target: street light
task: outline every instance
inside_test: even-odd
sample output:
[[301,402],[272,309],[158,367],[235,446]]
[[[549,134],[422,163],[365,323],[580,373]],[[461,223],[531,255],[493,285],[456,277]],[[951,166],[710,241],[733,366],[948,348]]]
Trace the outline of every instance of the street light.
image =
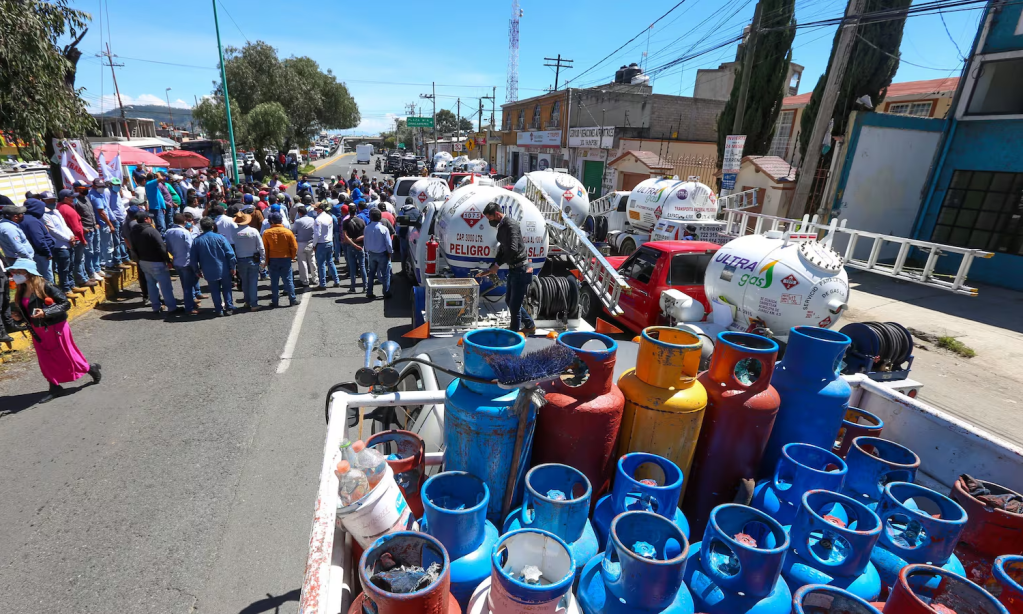
[[170,124],[171,132],[174,129],[172,112],[171,107],[169,100],[169,91],[172,89],[168,86],[165,91],[167,102]]

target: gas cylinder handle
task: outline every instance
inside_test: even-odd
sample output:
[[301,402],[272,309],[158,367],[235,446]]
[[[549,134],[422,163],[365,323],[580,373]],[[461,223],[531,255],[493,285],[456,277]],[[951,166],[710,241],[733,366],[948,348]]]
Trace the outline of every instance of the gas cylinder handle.
[[362,614],[378,614],[377,605],[373,602],[367,593],[362,604]]
[[622,576],[620,558],[614,544],[613,539],[609,532],[602,562],[600,568],[600,572],[605,581],[609,583],[617,582]]
[[531,526],[535,517],[535,511],[533,511],[533,500],[528,488],[524,488],[522,504],[520,510],[520,521],[523,528]]

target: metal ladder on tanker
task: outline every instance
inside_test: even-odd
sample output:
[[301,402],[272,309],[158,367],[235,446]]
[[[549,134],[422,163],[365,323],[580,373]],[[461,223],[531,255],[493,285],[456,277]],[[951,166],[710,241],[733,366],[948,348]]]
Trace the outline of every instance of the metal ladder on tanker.
[[[969,296],[977,295],[978,290],[965,284],[970,267],[976,258],[991,258],[993,253],[975,249],[957,247],[948,245],[851,229],[846,227],[847,220],[831,220],[830,224],[820,224],[817,216],[806,215],[801,219],[793,219],[746,212],[741,209],[724,209],[722,213],[725,224],[722,234],[735,238],[751,234],[762,234],[771,230],[780,231],[793,240],[816,240],[820,232],[826,233],[822,240],[829,248],[837,234],[848,235],[848,242],[841,256],[845,266],[897,279]],[[952,281],[941,279],[934,275],[938,257],[946,253],[962,255],[962,260]],[[906,264],[911,248],[917,248],[928,253],[924,266],[920,269],[909,269]],[[879,263],[881,251],[886,244],[899,245],[899,250],[893,264]],[[856,259],[854,254],[860,239],[873,240],[867,259]]]
[[[573,222],[564,216],[560,207],[531,179],[527,175],[524,196],[537,207],[545,219],[551,241],[561,249],[579,272],[583,281],[590,287],[596,297],[612,316],[618,316],[624,313],[618,303],[622,292],[630,292],[630,287],[626,281],[589,240],[584,232]],[[515,216],[515,199],[510,194],[498,197],[496,201],[505,207],[506,211]]]

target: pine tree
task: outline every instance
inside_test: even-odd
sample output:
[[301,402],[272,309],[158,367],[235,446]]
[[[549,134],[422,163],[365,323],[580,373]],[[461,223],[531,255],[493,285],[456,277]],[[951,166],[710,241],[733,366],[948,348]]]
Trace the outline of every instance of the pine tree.
[[[787,79],[791,56],[790,47],[795,35],[795,29],[767,30],[782,26],[795,25],[794,12],[794,0],[761,0],[760,31],[753,50],[752,65],[742,125],[739,134],[746,134],[744,155],[763,155],[769,151],[776,121],[782,106],[782,100],[787,93]],[[743,63],[740,59],[730,97],[718,119],[718,155],[719,165],[723,158],[725,139],[732,131],[743,75]],[[739,58],[747,53],[744,44]]]
[[[854,100],[867,94],[875,105],[883,98],[899,67],[898,53],[901,43],[905,21],[904,17],[859,26],[833,114],[834,124],[831,133],[835,135],[845,134],[850,111],[867,109],[854,107]],[[826,71],[820,78],[808,103],[802,113],[800,125],[800,152],[805,155],[828,77]],[[907,8],[912,4],[912,0],[866,0],[864,13]],[[829,69],[840,34],[840,29],[835,35]],[[826,162],[826,155],[821,162]]]

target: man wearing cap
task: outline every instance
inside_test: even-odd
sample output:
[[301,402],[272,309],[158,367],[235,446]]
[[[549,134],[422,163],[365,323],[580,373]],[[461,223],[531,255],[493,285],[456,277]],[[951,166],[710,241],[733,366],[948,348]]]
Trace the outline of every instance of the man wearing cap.
[[79,215],[83,228],[85,239],[82,263],[75,275],[83,275],[87,279],[98,281],[105,279],[98,269],[93,266],[93,253],[98,251],[101,245],[99,232],[93,207],[88,197],[89,185],[82,182],[76,181],[74,185],[75,196],[74,205],[75,210]]
[[79,288],[98,286],[97,281],[89,279],[85,272],[84,263],[86,244],[86,239],[81,218],[74,206],[75,196],[73,190],[63,189],[58,194],[58,200],[56,208],[74,236],[71,248],[71,272],[75,280],[75,286]]
[[265,262],[265,248],[259,232],[250,226],[252,219],[250,214],[243,212],[239,212],[234,219],[238,229],[235,235],[235,243],[234,247],[237,260],[237,270],[244,299],[249,311],[255,311],[258,307],[258,282],[261,265]]
[[356,278],[357,274],[361,276],[364,290],[367,286],[367,281],[365,261],[365,254],[363,248],[363,237],[366,224],[355,212],[351,205],[349,215],[343,224],[343,238],[345,245],[345,253],[350,281],[349,293],[354,293],[356,289]]
[[[138,264],[139,260],[138,256],[134,249],[133,238],[137,229],[139,228],[138,216],[140,212],[144,211],[145,205],[145,201],[139,197],[135,197],[130,201],[130,205],[126,213],[126,219],[121,231],[121,237],[128,249],[129,257]],[[139,265],[138,270],[140,290],[143,306],[150,305],[148,291],[148,283],[145,276],[145,273]]]
[[[173,286],[169,270],[170,257],[165,243],[160,233],[154,226],[153,214],[146,210],[140,210],[136,216],[138,224],[132,229],[131,244],[138,257],[140,269],[145,273],[151,307],[154,314],[159,314],[161,310],[161,297],[169,313],[177,312],[178,307],[173,292]],[[161,216],[162,210],[155,213]]]
[[237,263],[234,252],[226,238],[216,232],[216,225],[211,217],[204,217],[200,222],[202,235],[193,241],[190,254],[190,265],[197,276],[206,279],[213,301],[216,316],[231,315],[234,309],[232,286],[232,279],[236,271]]
[[314,237],[316,244],[316,256],[319,285],[317,290],[326,290],[326,274],[329,272],[335,288],[340,287],[340,280],[333,259],[333,235],[334,219],[327,210],[327,205],[322,202],[316,205],[317,216],[315,220]]
[[130,198],[130,193],[122,190],[121,180],[113,176],[107,183],[110,195],[108,215],[113,225],[111,236],[112,251],[111,268],[123,268],[129,260],[127,249],[121,237],[120,231],[126,217],[125,204]]
[[297,218],[292,228],[297,242],[298,273],[300,286],[310,286],[310,276],[317,276],[317,270],[315,232],[315,216],[310,214],[305,204],[296,206]]
[[46,208],[43,215],[42,220],[53,241],[52,259],[60,289],[66,294],[70,293],[73,289],[74,283],[72,276],[72,243],[76,240],[72,231],[61,214],[56,209],[56,198],[52,192],[46,191],[39,195]]
[[176,213],[164,236],[167,249],[172,258],[172,267],[177,271],[182,290],[185,311],[192,316],[198,314],[198,306],[195,299],[199,293],[199,285],[198,278],[191,268],[190,255],[193,238],[192,230],[186,227],[186,214]]
[[293,233],[283,226],[284,216],[280,211],[270,211],[267,220],[269,227],[263,231],[262,237],[271,281],[271,303],[273,307],[279,306],[280,290],[280,282],[283,281],[284,288],[289,297],[291,306],[297,304],[291,262],[296,258],[298,250],[297,242]]
[[95,178],[93,182],[88,197],[96,219],[98,232],[93,240],[95,243],[92,255],[92,264],[94,269],[99,270],[110,265],[113,251],[112,238],[113,224],[108,213],[110,202],[111,192],[100,178]]

